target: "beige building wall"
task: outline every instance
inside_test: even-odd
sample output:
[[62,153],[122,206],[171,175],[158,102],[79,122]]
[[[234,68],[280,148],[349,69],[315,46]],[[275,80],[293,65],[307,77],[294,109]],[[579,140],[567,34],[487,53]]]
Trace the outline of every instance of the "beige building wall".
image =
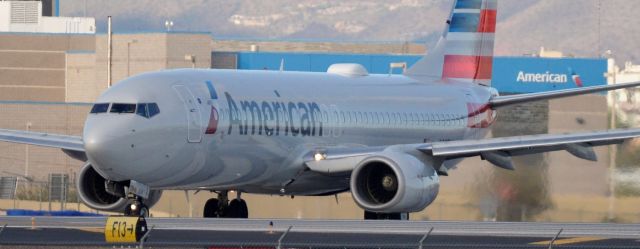
[[72,35],[28,34],[2,33],[0,37],[0,100],[36,101],[55,101],[60,102],[65,101],[65,51],[74,50],[87,50],[92,51],[94,47],[94,35]]
[[252,46],[255,47],[260,51],[275,51],[292,52],[320,52],[343,53],[387,54],[426,54],[426,45],[419,43],[347,43],[325,42],[297,42],[275,41],[254,41],[232,40],[214,40],[212,44],[213,51],[220,52],[252,51]]
[[[185,55],[194,55],[196,59],[196,68],[209,68],[211,61],[211,36],[207,33],[134,33],[130,34],[114,34],[112,38],[112,86],[122,80],[140,73],[176,68],[192,68],[192,62],[185,60]],[[67,69],[67,95],[65,101],[70,102],[94,102],[97,98],[107,87],[107,51],[107,35],[96,35],[95,42],[95,54],[69,54]]]
[[[151,33],[149,34],[114,34],[112,40],[112,83],[113,85],[129,76],[143,72],[154,71],[165,69],[167,64],[166,57],[166,34],[162,33]],[[108,49],[107,36],[103,34],[96,36],[96,60],[95,65],[96,81],[104,84],[103,91],[107,87],[107,53]]]
[[66,90],[65,99],[66,102],[80,102],[89,103],[94,102],[105,88],[104,83],[101,84],[95,80],[96,73],[95,72],[95,63],[96,57],[94,52],[87,52],[83,53],[66,53],[66,82],[65,86]]
[[167,64],[166,68],[192,68],[192,62],[185,59],[185,55],[195,55],[195,68],[210,68],[211,64],[211,53],[212,49],[211,47],[212,39],[209,33],[196,34],[198,33],[191,34],[169,33],[166,36],[167,49],[166,54],[167,60]]

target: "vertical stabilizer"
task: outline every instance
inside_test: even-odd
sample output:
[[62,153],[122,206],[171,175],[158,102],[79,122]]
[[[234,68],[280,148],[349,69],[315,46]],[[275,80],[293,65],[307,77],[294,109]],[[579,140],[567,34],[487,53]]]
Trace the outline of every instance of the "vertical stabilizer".
[[489,86],[491,82],[494,44],[497,10],[497,0],[455,0],[451,13],[446,23],[446,27],[435,48],[430,51],[407,71],[406,75],[416,77],[425,77],[441,79],[445,81],[465,81]]

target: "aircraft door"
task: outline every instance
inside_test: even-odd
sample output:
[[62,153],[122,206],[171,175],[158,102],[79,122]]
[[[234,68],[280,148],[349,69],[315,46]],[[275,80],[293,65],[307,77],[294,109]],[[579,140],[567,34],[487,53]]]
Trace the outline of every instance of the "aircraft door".
[[176,85],[172,88],[177,92],[184,104],[187,112],[187,120],[188,132],[187,136],[188,142],[193,143],[197,143],[201,142],[202,138],[202,129],[201,112],[197,104],[194,96],[190,90],[186,86],[182,85]]

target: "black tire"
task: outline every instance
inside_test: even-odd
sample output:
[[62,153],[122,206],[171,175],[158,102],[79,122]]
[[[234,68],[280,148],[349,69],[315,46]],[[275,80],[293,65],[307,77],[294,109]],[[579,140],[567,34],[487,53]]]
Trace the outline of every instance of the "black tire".
[[226,218],[241,218],[242,212],[242,206],[241,201],[237,199],[234,199],[230,201],[225,217]]
[[[364,214],[364,219],[367,220],[402,220],[402,213],[379,213],[367,211],[365,211]],[[409,215],[407,213],[407,220]]]
[[141,217],[148,218],[150,216],[150,212],[148,207],[145,205],[143,204],[139,207],[138,212],[138,216]]
[[364,219],[367,220],[375,220],[379,219],[377,217],[377,213],[368,211],[364,211]]
[[248,208],[247,204],[245,200],[241,199],[240,202],[240,204],[241,208],[239,214],[240,212],[239,218],[244,218],[244,219],[248,218]]
[[401,220],[401,213],[384,213],[386,214],[382,214],[384,220]]
[[219,216],[218,212],[219,208],[218,199],[214,198],[210,198],[205,204],[203,212],[203,217],[206,218],[218,218]]

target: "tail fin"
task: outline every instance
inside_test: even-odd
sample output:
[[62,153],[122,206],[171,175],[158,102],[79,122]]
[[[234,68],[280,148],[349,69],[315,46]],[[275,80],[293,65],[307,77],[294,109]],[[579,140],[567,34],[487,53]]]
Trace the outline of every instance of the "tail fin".
[[455,0],[450,16],[446,23],[446,27],[435,48],[410,68],[407,71],[406,75],[410,76],[421,77],[439,78],[445,81],[465,81],[489,86],[491,82],[494,43],[497,11],[497,0]]

